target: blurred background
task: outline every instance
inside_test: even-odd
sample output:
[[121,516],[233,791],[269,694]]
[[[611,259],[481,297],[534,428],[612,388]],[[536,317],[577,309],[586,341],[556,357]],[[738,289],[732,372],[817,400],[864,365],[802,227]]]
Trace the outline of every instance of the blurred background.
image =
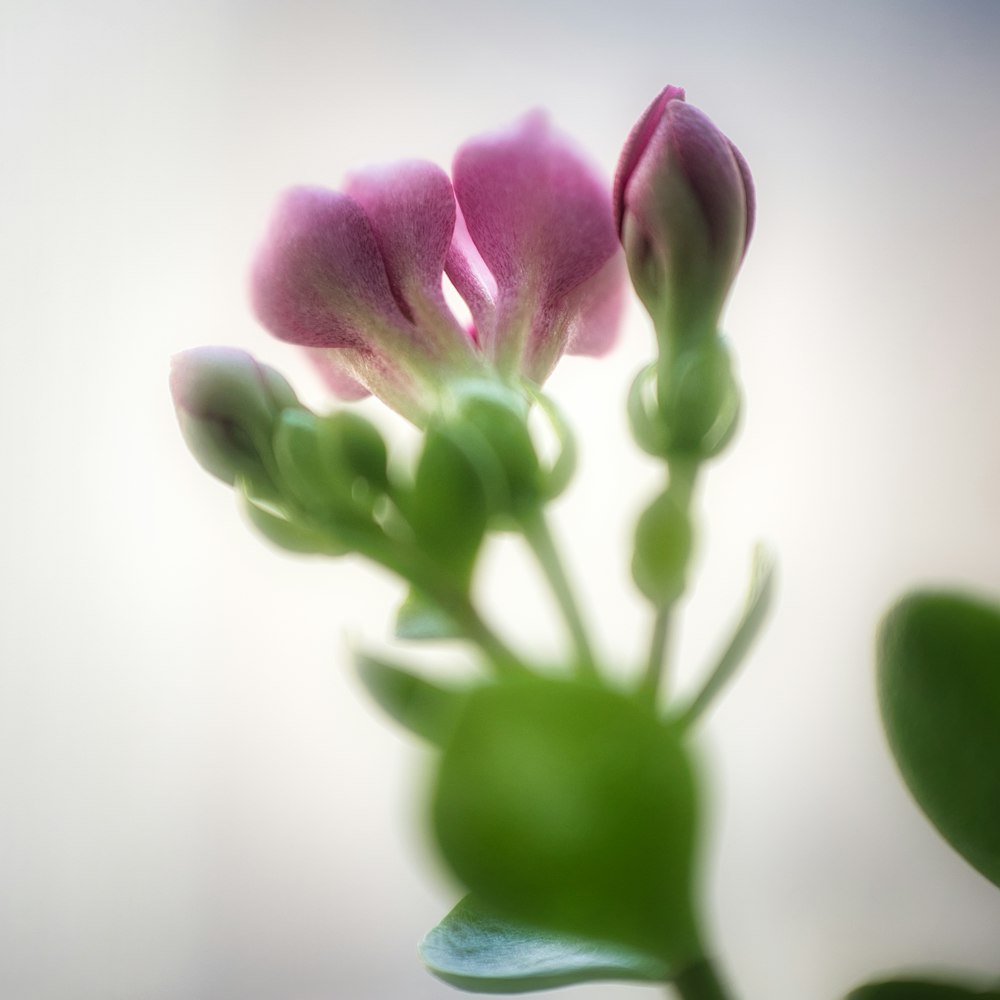
[[[705,477],[697,583],[685,613],[676,684],[689,688],[742,600],[753,542],[766,537],[780,553],[780,598],[765,636],[704,727],[700,743],[714,783],[704,881],[712,938],[741,1000],[835,1000],[863,978],[902,967],[999,971],[1000,894],[945,846],[907,798],[881,740],[872,685],[872,635],[881,613],[905,587],[935,581],[1000,594],[1000,295],[1000,4],[986,0],[844,0],[840,3],[511,0],[499,3],[303,0],[8,0],[0,14],[3,211],[0,245],[4,323],[0,402],[4,465],[0,672],[0,996],[8,1000],[438,1000],[455,994],[421,969],[415,944],[457,898],[423,837],[423,751],[374,712],[353,676],[349,647],[382,648],[399,587],[362,563],[297,560],[267,547],[239,520],[231,494],[197,468],[178,435],[165,380],[171,354],[202,343],[238,344],[286,372],[309,403],[329,405],[310,367],[257,328],[246,303],[246,268],[280,189],[297,181],[335,186],[350,167],[416,155],[446,164],[464,139],[542,105],[610,176],[630,125],[665,82],[680,84],[746,154],[758,182],[759,228],[726,317],[747,394],[745,421],[735,449]],[[651,332],[637,305],[608,360],[566,359],[548,384],[578,430],[583,466],[557,524],[605,653],[625,670],[638,661],[649,625],[627,578],[631,520],[655,487],[656,469],[627,446],[623,401],[631,376],[652,354]],[[559,655],[563,635],[516,545],[493,548],[483,591],[490,615],[527,647]],[[403,444],[412,436],[399,419],[369,401],[361,407]],[[603,985],[569,991],[582,999],[661,995]],[[424,657],[442,673],[463,670],[461,650]]]

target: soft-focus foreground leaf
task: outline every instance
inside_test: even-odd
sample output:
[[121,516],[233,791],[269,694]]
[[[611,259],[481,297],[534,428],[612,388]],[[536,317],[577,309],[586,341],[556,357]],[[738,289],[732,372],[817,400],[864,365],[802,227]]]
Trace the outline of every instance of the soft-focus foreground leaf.
[[472,691],[443,755],[433,799],[433,825],[442,854],[460,880],[487,906],[515,920],[566,933],[615,942],[659,958],[676,970],[698,954],[690,892],[696,823],[696,789],[692,768],[677,733],[636,700],[586,682],[530,677]]
[[397,638],[414,641],[434,641],[461,638],[462,634],[461,630],[450,616],[435,602],[420,591],[412,588],[397,611],[394,627],[394,633]]
[[956,594],[940,592],[917,592],[903,598],[882,621],[878,643],[878,694],[887,737],[903,777],[919,805],[951,845],[985,876],[1000,886],[1000,611],[994,605]]
[[947,983],[901,979],[870,984],[861,987],[851,992],[845,1000],[1000,1000],[1000,993],[993,991],[984,992]]
[[773,554],[764,545],[759,545],[754,549],[750,586],[744,609],[729,641],[701,689],[679,716],[679,725],[684,728],[692,724],[702,713],[731,678],[751,647],[766,618],[773,597],[775,560]]
[[472,896],[467,896],[426,937],[419,947],[423,960],[435,975],[452,985],[471,992],[488,993],[516,993],[547,989],[583,982],[614,979],[662,982],[668,978],[670,969],[659,959],[619,944],[539,928],[502,917],[486,908]]
[[467,694],[463,691],[434,684],[380,658],[362,653],[356,656],[356,664],[360,678],[375,701],[388,715],[415,734],[437,745],[443,744],[453,730]]

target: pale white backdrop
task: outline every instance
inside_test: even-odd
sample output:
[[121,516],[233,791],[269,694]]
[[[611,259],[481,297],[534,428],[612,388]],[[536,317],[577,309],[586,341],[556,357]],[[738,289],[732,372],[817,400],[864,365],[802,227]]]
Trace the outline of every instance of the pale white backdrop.
[[[198,470],[178,437],[165,383],[170,354],[204,342],[242,345],[288,373],[310,403],[328,403],[302,359],[258,330],[246,306],[245,269],[279,190],[296,181],[332,185],[358,164],[418,155],[446,163],[461,140],[543,105],[609,175],[629,125],[663,83],[678,83],[742,148],[757,175],[760,227],[726,318],[747,390],[746,420],[736,448],[706,477],[698,581],[684,621],[677,683],[689,686],[740,601],[752,542],[766,536],[780,553],[780,598],[766,636],[704,728],[703,749],[715,780],[706,876],[712,934],[741,1000],[835,1000],[866,975],[903,966],[1000,970],[1000,894],[949,852],[906,798],[881,742],[872,695],[871,634],[884,607],[911,582],[948,581],[1000,593],[1000,302],[997,281],[1000,222],[1000,3],[978,2],[705,3],[508,0],[505,4],[230,0],[8,0],[0,14],[3,216],[0,226],[3,344],[0,378],[4,530],[0,630],[0,995],[7,1000],[431,1000],[454,995],[420,969],[414,945],[455,898],[422,838],[422,751],[369,708],[351,673],[348,644],[380,645],[399,588],[362,564],[299,561],[270,550],[241,523],[229,493]],[[630,377],[651,353],[650,332],[638,308],[608,361],[567,360],[549,384],[578,427],[583,467],[557,525],[605,653],[625,668],[639,657],[647,625],[627,577],[629,519],[653,487],[654,469],[627,449],[622,400]],[[512,546],[491,553],[487,606],[528,647],[558,651],[550,607]],[[410,437],[401,421],[367,402],[363,410],[403,443]],[[624,998],[634,989],[595,985],[566,996]],[[433,668],[460,670],[462,655],[448,650]]]

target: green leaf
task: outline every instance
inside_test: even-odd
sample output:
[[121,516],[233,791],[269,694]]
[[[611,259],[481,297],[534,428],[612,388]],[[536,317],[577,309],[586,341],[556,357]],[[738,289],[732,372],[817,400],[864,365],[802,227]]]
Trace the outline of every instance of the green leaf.
[[452,618],[433,600],[417,589],[411,589],[397,612],[394,629],[394,633],[397,638],[414,641],[430,641],[463,638],[463,633]]
[[444,745],[453,730],[467,695],[467,691],[437,685],[383,659],[369,654],[358,653],[355,660],[360,679],[377,704],[392,718],[410,731],[435,745]]
[[907,595],[886,615],[879,629],[877,675],[879,699],[886,735],[903,777],[918,804],[949,843],[984,876],[1000,886],[1000,610],[994,604],[956,593],[924,591]]
[[637,700],[588,682],[532,676],[479,688],[471,693],[441,760],[432,805],[434,829],[443,856],[459,879],[487,906],[529,924],[582,937],[610,941],[659,958],[672,968],[680,968],[698,954],[690,891],[696,826],[696,780],[678,733]]
[[451,985],[470,992],[487,993],[519,993],[599,980],[663,982],[669,978],[669,968],[662,960],[616,943],[542,929],[498,915],[471,896],[467,896],[426,936],[420,946],[421,957],[432,973]]
[[846,1000],[1000,1000],[1000,993],[993,991],[982,991],[937,981],[904,980],[900,979],[869,984],[856,989],[849,994]]
[[750,586],[743,612],[726,647],[698,693],[678,717],[678,723],[683,729],[693,724],[731,678],[751,647],[767,616],[773,598],[775,561],[773,555],[761,544],[754,549]]

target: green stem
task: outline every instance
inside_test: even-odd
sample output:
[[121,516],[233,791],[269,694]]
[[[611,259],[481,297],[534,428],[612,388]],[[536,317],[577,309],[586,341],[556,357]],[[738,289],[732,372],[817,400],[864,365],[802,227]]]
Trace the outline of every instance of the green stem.
[[712,962],[708,958],[703,958],[686,969],[672,984],[681,1000],[732,1000],[732,996],[722,982]]
[[542,569],[565,620],[574,649],[578,671],[584,676],[597,677],[598,672],[592,648],[578,604],[543,511],[539,510],[520,520],[522,531],[539,564]]
[[[677,599],[665,603],[656,609],[644,674],[639,687],[639,695],[654,705],[659,695],[662,681],[667,672],[668,658],[668,647],[673,612]],[[669,487],[686,516],[689,512],[700,464],[699,460],[688,456],[674,456],[667,459],[669,474]]]
[[645,672],[639,689],[640,695],[651,703],[656,701],[665,667],[673,606],[669,605],[657,609],[653,624]]
[[365,530],[353,533],[349,540],[358,553],[383,566],[424,591],[435,600],[460,628],[467,639],[478,645],[498,674],[516,674],[525,672],[527,668],[521,660],[484,621],[467,593],[456,586],[449,576],[440,572],[433,562],[380,532]]

